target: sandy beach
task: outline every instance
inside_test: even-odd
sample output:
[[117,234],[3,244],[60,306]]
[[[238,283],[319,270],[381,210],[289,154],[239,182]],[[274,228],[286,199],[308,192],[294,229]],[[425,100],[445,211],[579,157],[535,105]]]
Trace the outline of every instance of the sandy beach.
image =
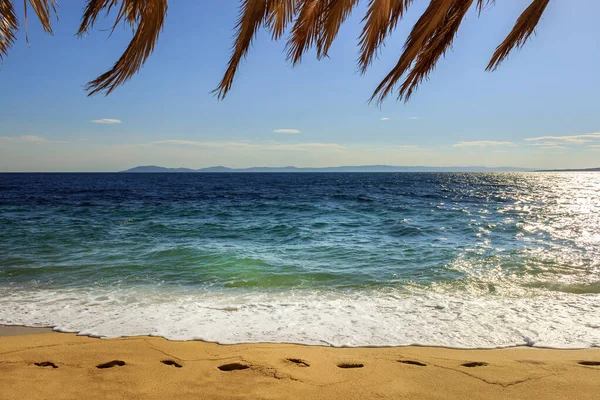
[[339,348],[277,344],[221,345],[196,341],[176,342],[154,337],[140,337],[117,339],[98,339],[67,334],[16,328],[3,328],[4,335],[0,340],[0,399],[164,399],[168,398],[189,399],[397,399],[597,399],[600,395],[600,349],[562,350],[519,348],[492,350],[465,350],[419,347],[369,348]]

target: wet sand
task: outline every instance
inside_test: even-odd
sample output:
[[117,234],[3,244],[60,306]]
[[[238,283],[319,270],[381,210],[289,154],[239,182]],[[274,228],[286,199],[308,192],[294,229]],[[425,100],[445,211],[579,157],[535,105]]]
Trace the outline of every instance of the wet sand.
[[3,336],[0,340],[0,399],[193,399],[524,399],[598,399],[600,395],[600,349],[562,350],[519,348],[492,350],[465,350],[419,347],[371,348],[339,348],[277,344],[220,345],[196,341],[176,342],[154,337],[141,337],[106,340],[52,332],[39,334]]
[[42,327],[44,328],[30,327],[20,326],[18,325],[14,326],[0,325],[0,336],[11,336],[20,335],[39,334],[52,332],[52,328]]

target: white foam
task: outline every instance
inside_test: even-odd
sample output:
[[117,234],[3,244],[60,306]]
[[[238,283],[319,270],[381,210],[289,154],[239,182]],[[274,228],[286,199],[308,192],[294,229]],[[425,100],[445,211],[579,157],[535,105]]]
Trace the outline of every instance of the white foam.
[[412,290],[408,291],[384,290],[347,293],[294,291],[281,293],[246,293],[181,290],[177,292],[146,288],[124,289],[105,289],[19,290],[3,287],[0,291],[0,323],[36,326],[54,326],[56,330],[100,337],[151,335],[176,340],[202,340],[226,344],[256,342],[278,342],[340,346],[391,346],[416,344],[466,348],[489,348],[531,344],[537,346],[563,348],[584,348],[600,345],[600,294],[579,295],[556,292],[541,292],[527,296],[485,295],[463,291]]

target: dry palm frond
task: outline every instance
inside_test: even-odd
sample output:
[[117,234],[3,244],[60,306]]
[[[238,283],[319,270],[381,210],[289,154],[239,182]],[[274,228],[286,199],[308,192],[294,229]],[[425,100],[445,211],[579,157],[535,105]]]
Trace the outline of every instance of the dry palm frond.
[[[7,54],[8,49],[14,43],[16,31],[18,30],[18,22],[12,0],[0,0],[0,58]],[[29,3],[36,14],[45,32],[49,34],[53,34],[51,19],[52,12],[56,15],[56,9],[58,5],[56,0],[29,0]],[[27,12],[27,0],[23,0],[25,26],[26,34],[26,42],[29,43],[27,24],[28,23]]]
[[429,40],[431,40],[436,32],[443,26],[445,18],[448,12],[456,0],[432,0],[428,7],[413,28],[406,41],[401,57],[396,65],[377,87],[371,97],[371,101],[377,98],[380,103],[394,88],[396,84],[409,69]]
[[410,97],[418,85],[426,78],[433,69],[441,56],[443,56],[452,43],[457,32],[467,12],[472,4],[473,0],[455,0],[455,4],[450,8],[443,23],[434,34],[431,40],[427,42],[419,54],[415,64],[400,88],[399,97],[407,101]]
[[[53,34],[51,23],[51,13],[54,13],[56,16],[56,8],[58,4],[56,0],[28,0],[31,5],[46,33]],[[26,14],[27,7],[24,2],[25,12]]]
[[391,33],[413,0],[370,0],[368,10],[363,20],[365,23],[359,40],[360,50],[359,66],[362,73],[366,71],[375,56],[377,51],[384,41],[387,35]]
[[[122,20],[126,20],[131,26],[134,31],[134,35],[126,50],[111,69],[86,85],[89,95],[104,91],[107,95],[134,75],[142,66],[152,52],[163,26],[168,7],[167,0],[122,0],[121,5],[115,24]],[[84,15],[79,31],[80,35],[88,31],[93,25],[101,10],[105,9],[108,11],[116,4],[116,0],[89,0]]]
[[[429,0],[428,6],[414,26],[407,39],[398,62],[377,87],[370,99],[380,102],[388,96],[400,81],[399,99],[407,100],[423,80],[427,78],[439,60],[451,45],[457,32],[469,9],[474,5],[479,13],[496,0]],[[300,62],[305,52],[313,46],[317,47],[317,59],[326,56],[343,23],[361,0],[270,0],[266,25],[271,30],[274,40],[283,36],[287,23],[294,22],[287,44],[287,59],[294,65]],[[398,22],[412,4],[414,0],[369,0],[367,12],[363,19],[364,25],[359,39],[360,53],[358,62],[360,71],[364,73],[372,62],[387,36],[391,34]],[[522,47],[534,30],[550,0],[532,0],[531,4],[518,19],[512,31],[496,51],[487,69],[495,69],[507,56],[514,47]],[[221,84],[218,89],[220,99],[229,91],[238,63],[231,63],[226,73],[227,85]],[[236,40],[240,40],[241,30]]]
[[15,41],[15,36],[18,29],[18,22],[13,4],[11,0],[0,0],[0,60],[7,55],[9,49]]
[[495,3],[495,0],[477,0],[477,8],[480,15],[481,13],[485,7],[491,3]]
[[268,8],[268,4],[267,0],[243,0],[237,25],[237,33],[232,55],[226,72],[219,85],[214,92],[217,93],[218,98],[222,99],[229,90],[240,62],[246,55],[252,42],[252,40],[257,31],[263,23],[267,16]]
[[318,59],[327,55],[330,47],[337,35],[342,24],[350,14],[359,1],[357,0],[330,0],[326,6],[323,22],[322,37],[318,47]]
[[[281,38],[289,24],[293,23],[286,47],[288,60],[294,65],[300,62],[305,52],[313,46],[317,48],[317,59],[326,56],[342,25],[361,0],[242,0],[235,41],[227,70],[215,91],[221,100],[230,90],[241,60],[246,56],[258,29],[263,25],[270,30],[273,40]],[[399,98],[407,100],[423,80],[427,78],[439,60],[451,45],[458,30],[468,11],[474,4],[479,12],[496,0],[429,0],[428,6],[415,24],[406,41],[398,62],[377,87],[370,99],[380,102],[389,95],[400,81]],[[87,0],[78,35],[88,33],[102,12],[109,13],[113,7],[119,9],[112,30],[123,20],[133,29],[133,38],[122,55],[110,70],[87,84],[86,88],[91,95],[101,92],[110,93],[138,72],[152,52],[164,24],[169,0]],[[376,56],[379,49],[412,4],[414,0],[368,0],[368,9],[363,19],[364,25],[359,39],[360,55],[358,62],[360,71],[364,73]],[[515,47],[521,48],[533,33],[550,0],[529,0],[532,2],[519,17],[510,33],[496,50],[486,69],[495,70]],[[15,39],[18,23],[14,7],[15,0],[0,0],[0,59],[5,56]],[[57,0],[23,0],[26,28],[28,3],[36,14],[46,32],[52,35],[51,14],[56,12]]]
[[266,26],[271,30],[273,39],[276,40],[282,36],[288,24],[293,21],[295,10],[295,0],[270,0],[267,17]]
[[318,43],[323,41],[323,27],[324,13],[327,4],[327,0],[299,0],[299,9],[297,18],[293,27],[289,38],[287,44],[288,51],[287,58],[295,65],[300,62],[303,54],[314,45],[322,46]]
[[498,46],[487,67],[487,70],[495,70],[506,58],[514,47],[522,47],[534,31],[550,0],[534,0],[530,5],[518,18],[512,30],[503,42]]
[[92,28],[96,21],[100,13],[104,10],[106,10],[106,14],[110,13],[111,8],[117,4],[117,0],[90,0],[87,4],[85,9],[79,29],[77,34],[81,36],[88,32]]

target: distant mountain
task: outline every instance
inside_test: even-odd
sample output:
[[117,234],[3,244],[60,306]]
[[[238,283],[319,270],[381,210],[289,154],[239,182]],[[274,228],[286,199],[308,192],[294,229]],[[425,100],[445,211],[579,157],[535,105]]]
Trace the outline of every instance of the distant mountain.
[[152,173],[175,172],[195,172],[197,171],[192,169],[186,168],[169,168],[157,166],[138,166],[122,172],[133,173]]
[[600,167],[595,167],[597,168],[574,169],[562,169],[544,170],[538,170],[535,172],[600,172]]
[[484,167],[480,166],[448,167],[411,166],[366,165],[368,166],[347,166],[315,168],[303,168],[291,166],[283,167],[254,167],[238,169],[220,166],[197,169],[181,168],[171,168],[156,166],[139,166],[121,172],[126,173],[263,173],[267,172],[282,173],[325,172],[506,172],[533,171],[533,169],[510,167]]

